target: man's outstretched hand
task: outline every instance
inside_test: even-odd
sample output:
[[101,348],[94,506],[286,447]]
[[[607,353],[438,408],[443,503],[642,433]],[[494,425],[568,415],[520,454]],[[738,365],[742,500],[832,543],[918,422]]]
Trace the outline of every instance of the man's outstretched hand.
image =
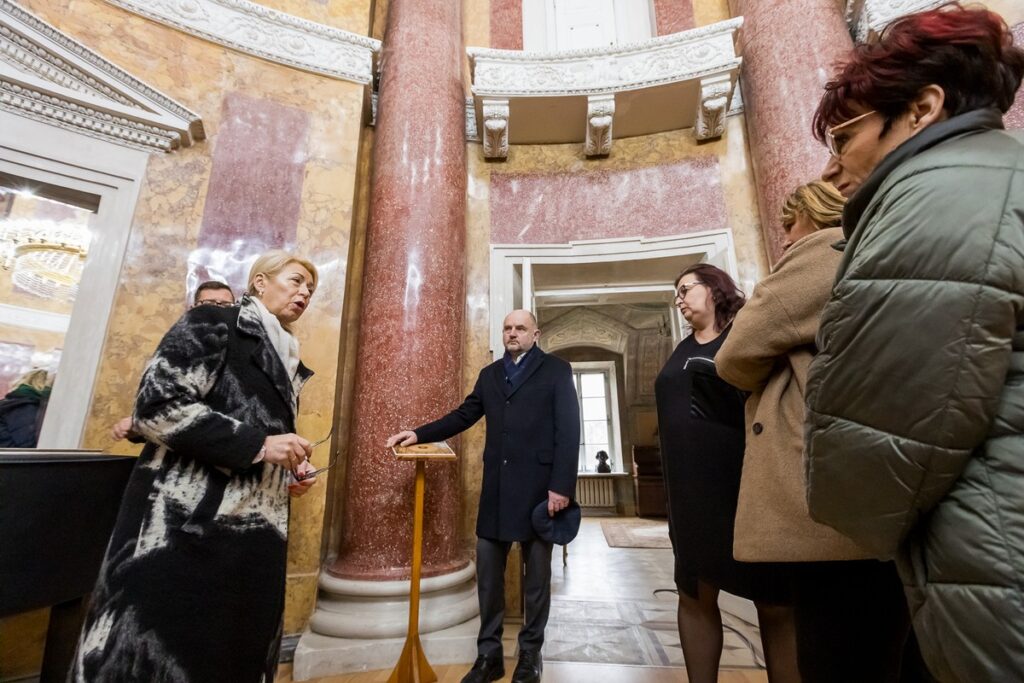
[[390,436],[386,442],[386,447],[391,448],[396,445],[405,446],[410,446],[416,444],[418,440],[414,431],[406,430]]

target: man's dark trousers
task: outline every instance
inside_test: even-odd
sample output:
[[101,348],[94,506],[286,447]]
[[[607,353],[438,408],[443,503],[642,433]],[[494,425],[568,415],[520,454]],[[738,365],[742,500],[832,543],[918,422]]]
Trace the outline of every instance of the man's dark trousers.
[[[477,539],[477,574],[481,624],[478,639],[478,655],[499,658],[503,656],[502,641],[503,621],[505,609],[504,578],[507,557],[512,543],[482,538]],[[536,539],[519,543],[526,566],[526,575],[524,583],[525,609],[524,622],[518,637],[519,651],[539,651],[543,644],[545,627],[549,616],[551,592],[551,564],[552,544]]]

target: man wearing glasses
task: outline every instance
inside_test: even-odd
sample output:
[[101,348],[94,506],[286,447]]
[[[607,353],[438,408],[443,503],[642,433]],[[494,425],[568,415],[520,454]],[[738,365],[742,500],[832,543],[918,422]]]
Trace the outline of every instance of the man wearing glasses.
[[204,282],[198,286],[194,294],[193,307],[202,305],[231,306],[235,304],[235,298],[233,292],[229,286],[223,282],[211,280]]
[[[235,299],[232,289],[226,284],[219,281],[212,280],[201,283],[196,289],[193,299],[192,308],[204,305],[212,305],[223,307],[235,305]],[[118,421],[111,429],[111,436],[115,442],[125,438],[132,440],[134,435],[131,416],[127,416]]]

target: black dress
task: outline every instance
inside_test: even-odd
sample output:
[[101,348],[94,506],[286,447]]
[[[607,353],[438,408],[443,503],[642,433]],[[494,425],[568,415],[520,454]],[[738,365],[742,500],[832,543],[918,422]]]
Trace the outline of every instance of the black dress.
[[696,598],[698,580],[726,591],[753,600],[778,603],[789,601],[789,582],[779,565],[767,563],[742,563],[733,559],[733,534],[744,449],[744,404],[746,395],[718,377],[713,359],[730,331],[728,327],[717,338],[705,344],[699,343],[693,335],[680,342],[656,379],[655,387],[663,469],[668,502],[669,526],[675,558],[675,579],[678,589]]

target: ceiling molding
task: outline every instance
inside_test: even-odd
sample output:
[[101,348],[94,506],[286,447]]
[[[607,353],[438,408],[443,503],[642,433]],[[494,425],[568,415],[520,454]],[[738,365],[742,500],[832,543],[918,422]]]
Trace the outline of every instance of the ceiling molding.
[[163,24],[228,48],[300,70],[366,85],[373,82],[374,58],[382,45],[378,40],[307,20],[245,0],[104,0],[108,3]]
[[0,107],[16,114],[122,145],[152,152],[164,152],[188,146],[206,137],[199,116],[9,0],[0,0]]

